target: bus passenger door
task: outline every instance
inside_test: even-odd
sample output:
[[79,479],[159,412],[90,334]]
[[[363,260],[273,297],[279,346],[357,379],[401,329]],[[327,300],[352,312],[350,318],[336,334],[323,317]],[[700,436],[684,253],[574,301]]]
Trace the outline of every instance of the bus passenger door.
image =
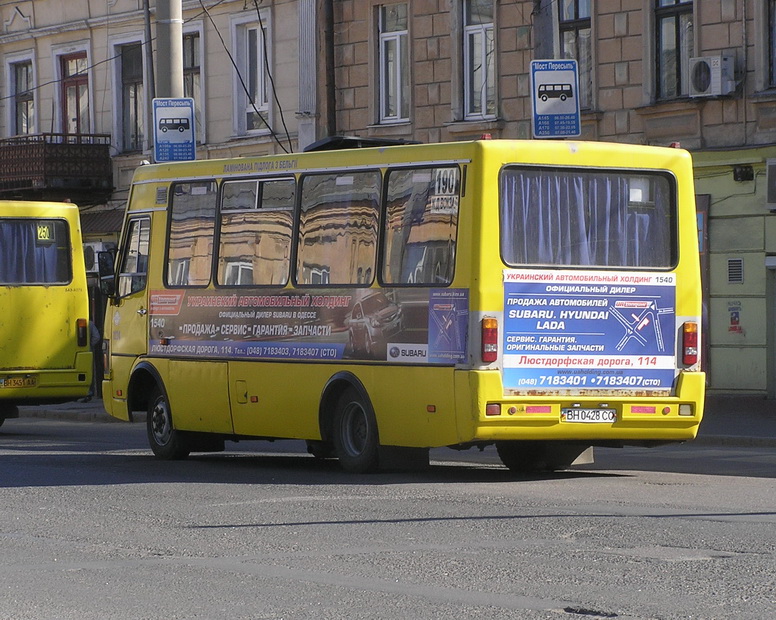
[[116,301],[106,314],[105,337],[109,342],[111,358],[111,376],[110,384],[112,399],[121,401],[126,400],[129,375],[137,357],[147,353],[148,331],[148,309],[147,274],[151,220],[148,216],[131,218],[128,222],[122,245],[117,283]]

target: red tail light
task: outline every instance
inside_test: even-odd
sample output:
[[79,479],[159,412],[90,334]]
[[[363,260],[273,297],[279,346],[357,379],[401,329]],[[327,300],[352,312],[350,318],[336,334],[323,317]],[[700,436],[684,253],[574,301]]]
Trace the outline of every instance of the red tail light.
[[484,363],[491,363],[496,361],[498,352],[498,321],[494,318],[483,318],[481,322],[481,358]]
[[686,322],[683,324],[682,337],[682,361],[684,365],[692,366],[698,362],[698,324],[695,322]]
[[87,346],[88,342],[88,323],[87,319],[83,318],[78,318],[76,323],[77,333],[77,346],[82,347]]

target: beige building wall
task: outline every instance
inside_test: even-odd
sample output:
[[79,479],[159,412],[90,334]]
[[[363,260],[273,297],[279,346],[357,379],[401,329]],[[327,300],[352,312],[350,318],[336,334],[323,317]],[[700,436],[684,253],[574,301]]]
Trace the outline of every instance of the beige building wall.
[[[62,129],[59,56],[76,52],[86,52],[88,64],[90,127],[83,133],[110,134],[113,144],[115,203],[123,202],[134,169],[143,161],[152,159],[151,122],[146,118],[146,134],[142,149],[126,153],[121,144],[120,85],[117,81],[117,46],[131,42],[145,42],[145,17],[143,0],[36,0],[0,4],[0,57],[5,87],[0,104],[0,138],[13,137],[12,115],[13,93],[9,91],[9,68],[12,63],[30,58],[34,68],[35,123],[31,133],[61,133]],[[244,0],[209,1],[183,0],[183,33],[197,32],[200,38],[201,114],[202,124],[197,151],[198,158],[228,157],[273,153],[297,149],[297,112],[299,101],[299,2],[295,0],[278,0],[258,3],[264,24],[269,33],[268,50],[274,89],[270,94],[268,118],[277,135],[277,140],[267,131],[251,132],[240,129],[235,98],[242,97],[240,81],[229,54],[240,62],[236,49],[242,24],[257,21],[255,4]],[[144,55],[145,113],[150,112],[149,61]],[[156,0],[151,0],[151,37],[156,38]],[[313,11],[305,18],[315,18],[313,3]]]

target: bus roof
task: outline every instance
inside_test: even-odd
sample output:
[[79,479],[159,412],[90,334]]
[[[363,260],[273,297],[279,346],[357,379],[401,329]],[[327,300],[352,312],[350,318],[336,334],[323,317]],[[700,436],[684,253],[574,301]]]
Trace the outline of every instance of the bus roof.
[[503,164],[552,165],[630,169],[672,169],[691,165],[690,155],[686,150],[667,147],[591,141],[559,140],[501,140],[482,139],[470,141],[380,146],[233,158],[147,164],[135,169],[134,183],[161,182],[175,179],[218,178],[257,176],[272,176],[347,167],[357,168],[397,166],[407,164],[431,164],[437,162],[455,162],[464,163],[493,158]]

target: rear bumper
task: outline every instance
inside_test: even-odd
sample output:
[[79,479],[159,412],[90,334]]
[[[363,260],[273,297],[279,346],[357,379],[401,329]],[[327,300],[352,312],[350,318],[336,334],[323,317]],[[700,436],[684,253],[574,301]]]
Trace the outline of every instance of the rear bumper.
[[[680,375],[674,396],[655,396],[630,394],[625,391],[615,395],[527,395],[503,397],[499,372],[473,371],[469,373],[470,394],[480,394],[479,400],[474,399],[471,428],[461,428],[465,441],[543,440],[582,441],[592,444],[644,444],[687,441],[695,438],[703,416],[705,389],[705,373],[687,373]],[[607,410],[613,413],[614,421],[572,421],[563,412],[567,410]]]

